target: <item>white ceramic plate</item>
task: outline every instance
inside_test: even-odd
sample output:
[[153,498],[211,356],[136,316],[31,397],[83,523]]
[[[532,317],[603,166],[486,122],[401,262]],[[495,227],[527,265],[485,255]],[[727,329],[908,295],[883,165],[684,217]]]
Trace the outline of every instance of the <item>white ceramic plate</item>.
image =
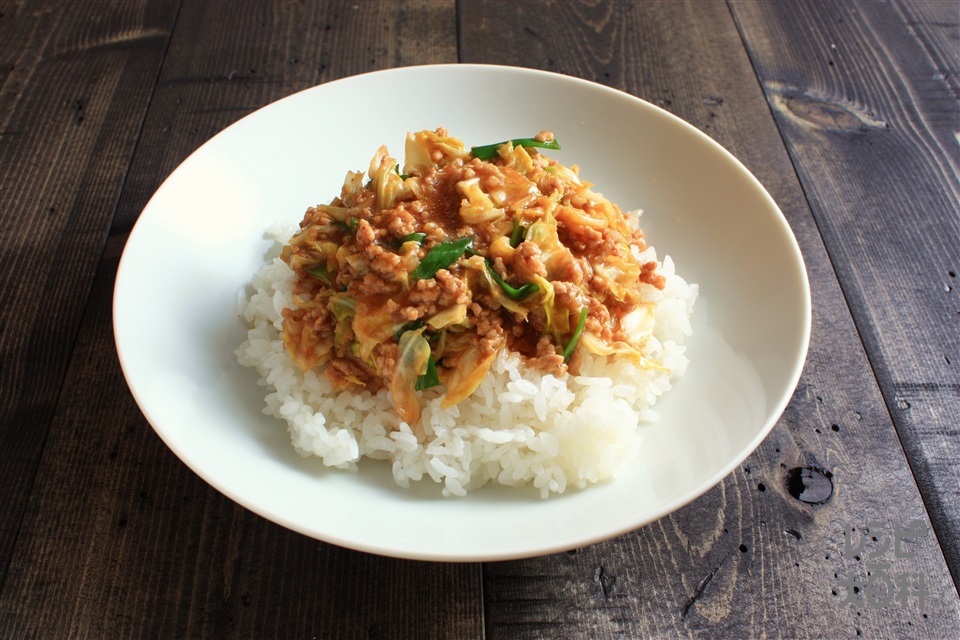
[[[640,527],[674,511],[716,485],[753,451],[779,418],[798,381],[810,336],[810,295],[801,253],[782,213],[756,179],[724,149],[683,121],[635,97],[587,81],[533,70],[491,66],[447,65],[394,69],[331,82],[285,98],[238,121],[198,149],[168,178],[145,208],[127,243],[117,275],[114,304],[115,338],[124,373],[141,410],[166,444],[196,473],[231,499],[276,523],[327,542],[384,555],[431,560],[477,561],[539,555],[587,545]],[[674,258],[679,274],[701,286],[689,347],[690,371],[657,406],[662,421],[644,429],[644,450],[635,468],[617,480],[542,500],[533,492],[489,486],[463,498],[441,498],[433,486],[404,490],[393,485],[387,463],[367,461],[357,474],[325,469],[319,460],[300,458],[289,443],[285,424],[261,413],[263,394],[253,370],[237,366],[233,352],[245,336],[236,314],[238,297],[270,249],[263,232],[276,220],[299,220],[306,207],[337,195],[347,170],[365,169],[380,144],[401,155],[405,133],[440,126],[471,146],[553,130],[564,149],[551,155],[566,164],[580,164],[582,176],[624,209],[644,209],[642,221],[649,243]]]

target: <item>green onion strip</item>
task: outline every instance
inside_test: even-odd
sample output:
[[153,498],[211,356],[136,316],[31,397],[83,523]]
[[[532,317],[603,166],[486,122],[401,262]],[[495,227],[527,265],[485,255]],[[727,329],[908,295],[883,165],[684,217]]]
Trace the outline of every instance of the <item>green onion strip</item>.
[[431,352],[431,354],[428,359],[425,373],[419,376],[415,384],[415,390],[419,391],[433,387],[440,384],[435,361]]
[[332,278],[325,264],[320,264],[306,269],[307,273],[317,278],[328,285],[332,285]]
[[493,158],[498,155],[498,148],[509,141],[513,146],[534,147],[556,150],[560,150],[560,146],[557,140],[542,141],[532,138],[519,138],[493,144],[471,147],[471,154],[478,159],[485,160]]
[[472,238],[468,236],[436,245],[425,255],[423,259],[410,275],[413,280],[433,278],[440,269],[444,269],[456,263],[472,243]]
[[510,298],[517,301],[522,300],[540,289],[538,285],[534,283],[527,283],[519,287],[514,287],[505,281],[496,271],[488,259],[486,265],[491,276]]
[[589,308],[585,305],[581,311],[578,323],[573,335],[563,352],[564,363],[567,363],[572,355],[577,343],[579,340],[584,329],[588,314]]

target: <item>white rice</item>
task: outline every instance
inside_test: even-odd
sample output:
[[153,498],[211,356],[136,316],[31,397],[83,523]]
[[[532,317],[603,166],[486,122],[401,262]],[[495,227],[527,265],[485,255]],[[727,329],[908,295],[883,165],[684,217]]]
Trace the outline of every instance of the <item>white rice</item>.
[[[395,481],[402,487],[427,479],[441,485],[444,496],[460,496],[489,482],[518,486],[532,483],[543,497],[616,477],[635,460],[641,441],[641,424],[659,419],[652,405],[688,367],[682,340],[691,333],[690,318],[698,288],[675,274],[672,260],[665,256],[660,272],[667,278],[663,291],[647,286],[646,299],[656,302],[654,332],[643,353],[671,371],[644,370],[626,359],[610,360],[581,352],[580,374],[558,377],[525,368],[517,354],[502,351],[488,375],[471,397],[448,409],[440,409],[442,387],[420,392],[425,440],[420,442],[410,427],[396,418],[388,392],[336,393],[327,378],[313,370],[302,374],[286,353],[281,335],[282,309],[292,306],[293,271],[277,257],[253,276],[252,293],[241,314],[250,327],[247,339],[236,352],[240,363],[257,369],[261,385],[268,388],[264,413],[286,421],[295,450],[304,456],[320,456],[324,465],[354,471],[361,456],[389,461]],[[643,262],[658,259],[652,246],[637,257]],[[286,239],[291,235],[279,226],[273,230],[275,237]]]

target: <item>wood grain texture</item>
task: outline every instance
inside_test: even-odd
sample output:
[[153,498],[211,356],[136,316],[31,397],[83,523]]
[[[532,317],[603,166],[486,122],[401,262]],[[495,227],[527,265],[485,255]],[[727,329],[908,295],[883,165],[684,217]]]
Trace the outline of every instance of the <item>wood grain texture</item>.
[[[634,533],[569,554],[484,566],[488,637],[679,637],[837,636],[948,637],[957,634],[960,605],[937,542],[930,535],[913,561],[899,560],[893,572],[923,571],[938,600],[885,609],[842,603],[847,594],[840,582],[851,576],[866,579],[865,558],[844,557],[844,530],[878,519],[890,527],[917,517],[926,522],[925,510],[841,292],[832,265],[728,9],[723,3],[527,2],[510,6],[497,2],[463,2],[460,11],[463,61],[537,66],[609,84],[660,105],[705,131],[740,158],[776,198],[799,240],[814,291],[814,332],[808,363],[797,392],[772,434],[736,473],[683,510]],[[824,470],[833,486],[832,496],[822,505],[801,503],[789,492],[792,472],[804,468]]]
[[400,66],[457,62],[454,2],[433,0],[362,2],[264,2],[215,0],[185,2],[167,63],[160,78],[140,145],[144,148],[137,171],[131,173],[123,192],[114,226],[114,232],[128,231],[156,188],[187,155],[225,127],[270,102],[318,84],[343,77]]
[[101,389],[122,389],[125,385],[111,342],[110,313],[114,276],[125,237],[112,237],[96,279],[59,410],[51,430],[36,489],[0,599],[0,627],[3,637],[178,638],[270,638],[477,637],[483,632],[479,566],[402,561],[350,551],[310,539],[271,523],[236,505],[190,472],[156,437],[127,391],[102,398]]
[[956,582],[960,582],[960,288],[960,147],[960,47],[960,10],[953,2],[736,3],[733,10],[835,266],[846,298]]
[[[955,2],[819,3],[631,2],[616,0],[360,0],[329,2],[226,0],[88,1],[0,0],[0,562],[0,637],[592,638],[597,637],[960,637],[960,602],[943,556],[958,549],[950,535],[955,504],[957,388],[957,212],[957,11]],[[232,503],[193,474],[160,442],[131,399],[116,359],[109,319],[113,280],[127,232],[158,185],[186,156],[219,130],[262,105],[314,84],[379,68],[457,60],[538,67],[594,80],[645,98],[699,127],[738,156],[779,202],[803,250],[814,293],[814,338],[801,384],[775,430],[734,474],[681,511],[626,536],[564,554],[482,566],[399,561],[340,549],[285,530]],[[923,575],[928,595],[878,608],[862,592],[848,605],[843,580],[877,575],[874,552],[892,529],[915,519],[938,530],[909,544],[915,558],[882,557],[889,575]],[[820,504],[797,500],[796,473],[819,472],[831,496]],[[845,550],[845,527],[866,545],[862,553]]]
[[4,574],[58,398],[82,314],[129,160],[146,110],[176,11],[176,3],[132,0],[108,6],[74,2],[4,3],[2,10],[0,113],[0,235],[2,239],[0,303],[0,449],[5,453],[0,476],[0,581]]
[[324,80],[399,64],[450,62],[456,59],[454,6],[451,2],[317,3],[184,2],[118,206],[114,230],[99,268],[76,345],[61,345],[63,353],[75,351],[52,422],[30,502],[0,598],[0,634],[4,637],[358,637],[476,637],[483,634],[480,566],[401,561],[348,551],[295,534],[239,507],[197,478],[166,448],[146,422],[128,393],[114,352],[110,318],[113,278],[128,229],[153,189],[189,153],[224,126],[262,105]]

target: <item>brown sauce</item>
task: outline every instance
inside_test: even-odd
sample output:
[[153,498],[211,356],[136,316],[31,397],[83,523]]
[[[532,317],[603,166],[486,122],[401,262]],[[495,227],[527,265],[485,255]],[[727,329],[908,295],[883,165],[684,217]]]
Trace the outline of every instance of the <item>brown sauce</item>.
[[[291,240],[282,257],[299,277],[295,285],[297,310],[285,313],[285,343],[302,369],[325,365],[327,374],[338,386],[399,389],[396,376],[411,375],[406,367],[421,366],[426,349],[439,372],[462,389],[463,377],[482,377],[491,363],[489,356],[504,347],[522,355],[529,366],[559,375],[578,362],[577,356],[564,362],[566,345],[577,345],[576,325],[583,312],[584,325],[597,339],[625,344],[634,338],[619,330],[621,319],[642,304],[641,283],[663,286],[655,264],[639,265],[633,255],[634,248],[643,249],[643,235],[633,231],[618,208],[587,189],[573,174],[535,151],[518,151],[514,158],[482,161],[461,150],[442,131],[414,134],[435,166],[414,165],[419,173],[403,178],[381,165],[380,173],[361,184],[354,173],[331,204],[337,211],[309,209],[301,225],[305,230]],[[424,275],[418,268],[431,254],[468,235],[473,245]],[[405,388],[403,415],[420,415],[409,403],[413,390]],[[422,385],[424,373],[418,368],[407,382]],[[398,239],[416,233],[425,236],[397,244]],[[401,335],[406,335],[406,351],[398,352]],[[643,344],[631,344],[638,354]]]

